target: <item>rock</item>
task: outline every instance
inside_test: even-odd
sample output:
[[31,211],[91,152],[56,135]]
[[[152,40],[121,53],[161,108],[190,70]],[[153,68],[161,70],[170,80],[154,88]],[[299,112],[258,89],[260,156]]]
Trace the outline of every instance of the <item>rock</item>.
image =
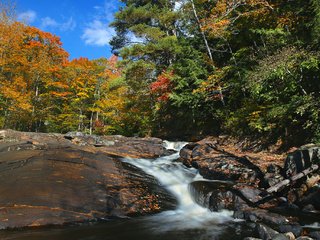
[[[126,163],[98,148],[91,146],[81,146],[74,144],[61,135],[11,132],[2,132],[3,137],[0,143],[0,229],[50,225],[58,225],[70,223],[89,221],[114,217],[119,217],[148,214],[158,212],[163,209],[173,209],[176,203],[173,197],[159,186],[156,180],[152,177]],[[136,151],[149,140],[138,140],[137,148],[132,147],[132,152]],[[142,154],[152,156],[157,150],[149,152],[147,147]]]
[[291,232],[286,232],[284,235],[290,240],[295,240],[296,239],[295,235]]
[[200,159],[207,156],[210,152],[214,151],[214,150],[210,145],[210,144],[205,143],[203,144],[198,144],[192,149],[191,158],[194,160]]
[[213,211],[220,211],[224,209],[233,210],[235,210],[242,209],[242,205],[245,204],[241,199],[232,192],[230,191],[221,191],[220,189],[216,189],[218,190],[213,191],[209,199],[209,209]]
[[247,237],[242,240],[263,240],[261,238]]
[[302,232],[303,229],[302,228],[299,224],[286,224],[282,225],[282,223],[278,228],[279,232],[284,233],[285,233],[291,232],[296,237],[300,236]]
[[213,211],[219,211],[223,209],[227,209],[232,210],[235,208],[235,195],[228,190],[232,184],[231,182],[216,181],[204,180],[199,181],[195,181],[189,184],[189,191],[190,191],[194,201],[200,205],[204,207],[208,208]]
[[305,212],[311,212],[315,211],[315,207],[311,204],[308,204],[301,209]]
[[314,232],[310,232],[309,235],[311,238],[318,240],[320,240],[320,231],[312,231]]
[[[260,222],[273,226],[278,226],[286,224],[288,224],[289,220],[285,217],[279,214],[275,213],[268,212],[267,210],[263,209],[247,209],[242,211],[243,213],[243,219],[248,220],[254,222]],[[241,214],[239,213],[238,213],[239,215]]]
[[16,142],[23,142],[30,143],[32,147],[50,144],[55,144],[57,143],[65,145],[89,146],[93,147],[95,146],[99,147],[99,151],[103,152],[110,155],[121,157],[144,158],[155,158],[167,154],[167,150],[164,148],[162,139],[156,138],[148,138],[126,137],[117,135],[111,136],[102,136],[88,135],[77,132],[71,132],[66,135],[50,133],[51,134],[41,133],[21,132],[10,130],[3,130],[1,134],[2,138],[2,143],[6,143],[8,144]]
[[188,167],[192,167],[192,152],[193,148],[197,145],[194,143],[188,143],[190,144],[186,144],[179,152],[180,160],[184,165]]
[[314,164],[315,163],[319,163],[320,157],[320,145],[313,144],[309,144],[301,147],[295,151],[289,154],[288,155],[285,161],[284,168],[284,170],[286,178],[289,178]]
[[279,233],[271,228],[263,224],[257,224],[256,227],[256,231],[259,237],[264,240],[270,240],[274,239],[278,234],[279,236]]
[[201,181],[194,181],[189,185],[189,189],[192,194],[194,200],[200,205],[208,208],[212,211],[219,211],[225,209],[231,210],[235,211],[248,208],[253,205],[254,202],[260,199],[259,195],[261,191],[252,187],[249,187],[245,185],[236,185],[232,182],[221,181],[215,180],[205,180]]
[[301,236],[297,238],[295,239],[297,240],[314,240],[314,239],[307,236]]
[[199,172],[204,178],[212,180],[235,181],[242,183],[246,183],[255,185],[259,183],[261,178],[262,174],[259,168],[253,164],[245,157],[240,157],[220,151],[216,150],[216,141],[203,140],[197,143],[187,144],[180,152],[180,157],[182,162],[188,167],[194,167],[200,170]]
[[284,180],[283,173],[283,169],[279,166],[275,164],[270,164],[267,168],[267,172],[264,176],[264,179],[268,186],[272,186],[283,180]]
[[312,205],[314,209],[319,210],[320,210],[320,188],[317,186],[309,190],[308,192],[303,198],[302,197],[298,203],[298,205],[302,207],[305,206]]
[[69,132],[67,133],[63,136],[67,139],[71,140],[77,137],[84,137],[85,135],[84,133],[80,132]]
[[289,237],[287,235],[283,234],[279,234],[275,235],[272,239],[273,240],[289,240]]

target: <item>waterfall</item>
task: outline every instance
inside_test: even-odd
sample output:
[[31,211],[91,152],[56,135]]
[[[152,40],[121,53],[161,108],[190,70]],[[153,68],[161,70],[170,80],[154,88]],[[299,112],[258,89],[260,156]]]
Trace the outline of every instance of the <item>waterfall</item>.
[[[206,208],[202,207],[195,202],[189,190],[189,184],[197,180],[204,180],[198,173],[196,169],[186,167],[180,162],[176,161],[179,157],[179,151],[169,156],[160,157],[156,159],[140,159],[124,158],[123,161],[131,164],[139,168],[148,174],[156,178],[162,186],[172,193],[176,198],[178,202],[178,206],[175,210],[165,211],[150,218],[150,223],[153,223],[152,218],[154,218],[154,222],[157,222],[157,230],[168,231],[174,229],[193,229],[202,228],[206,226],[211,226],[215,224],[221,224],[233,220],[231,211],[212,212]],[[171,142],[165,141],[164,146],[169,149],[173,149],[178,151],[187,143],[177,142]],[[163,220],[164,224],[159,224]]]

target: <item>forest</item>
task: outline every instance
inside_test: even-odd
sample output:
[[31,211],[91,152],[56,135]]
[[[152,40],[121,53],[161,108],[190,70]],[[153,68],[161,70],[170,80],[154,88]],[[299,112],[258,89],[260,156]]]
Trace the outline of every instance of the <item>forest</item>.
[[70,60],[58,37],[16,20],[10,7],[1,4],[0,27],[0,128],[9,128],[22,131],[57,132],[79,131],[91,134],[120,134],[128,136],[155,136],[174,139],[189,139],[221,134],[262,140],[267,143],[278,143],[289,146],[311,142],[320,142],[320,64],[320,2],[315,0],[121,0],[122,6],[115,15],[115,20],[111,25],[117,33],[111,41],[113,56],[109,59],[89,60],[85,58]]

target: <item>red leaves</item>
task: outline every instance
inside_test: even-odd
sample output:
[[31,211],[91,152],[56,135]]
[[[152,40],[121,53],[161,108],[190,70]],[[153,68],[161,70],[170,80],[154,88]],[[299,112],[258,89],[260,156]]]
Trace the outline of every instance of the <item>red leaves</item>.
[[160,96],[156,99],[159,101],[166,101],[169,99],[169,95],[171,92],[172,83],[171,80],[173,76],[173,72],[171,71],[168,72],[164,71],[157,77],[157,81],[153,82],[150,86],[150,89],[151,93],[159,95]]

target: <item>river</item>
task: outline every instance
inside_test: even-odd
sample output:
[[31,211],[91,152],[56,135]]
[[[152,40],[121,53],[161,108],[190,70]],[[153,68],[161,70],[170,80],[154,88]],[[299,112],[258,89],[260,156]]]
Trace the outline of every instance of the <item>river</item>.
[[[194,181],[203,180],[196,170],[187,168],[181,163],[176,161],[179,156],[178,152],[168,156],[162,157],[155,159],[135,159],[125,158],[121,160],[131,164],[156,178],[161,186],[162,186],[172,193],[176,198],[178,203],[175,210],[164,211],[158,214],[148,216],[124,219],[107,220],[103,222],[64,227],[49,227],[37,229],[25,229],[4,231],[0,232],[0,239],[7,240],[38,240],[42,239],[49,240],[102,240],[106,239],[119,240],[151,240],[164,239],[168,240],[187,239],[207,240],[218,239],[224,240],[231,239],[236,240],[248,235],[249,230],[242,222],[238,222],[232,218],[232,212],[226,210],[219,212],[212,212],[207,209],[202,207],[195,203],[189,189],[189,184]],[[184,143],[177,143],[165,142],[167,149],[180,150]]]

